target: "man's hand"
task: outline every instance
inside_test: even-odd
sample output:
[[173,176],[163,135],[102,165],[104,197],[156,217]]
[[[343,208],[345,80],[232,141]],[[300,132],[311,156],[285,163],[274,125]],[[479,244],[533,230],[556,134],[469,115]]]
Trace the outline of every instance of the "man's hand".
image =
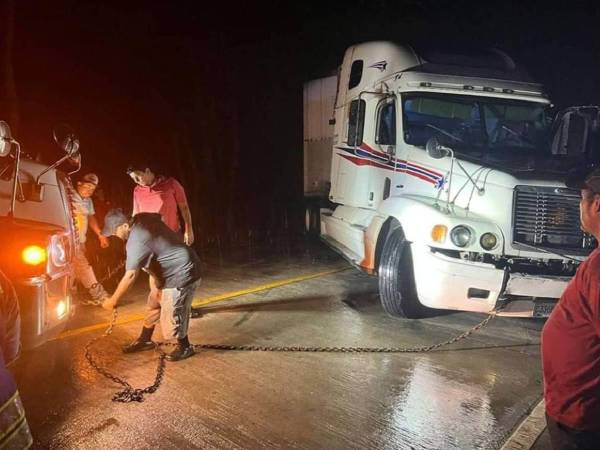
[[98,237],[100,244],[101,248],[105,248],[109,247],[110,241],[109,243],[109,239],[105,236],[101,234],[99,234]]
[[113,297],[109,297],[103,301],[102,304],[102,308],[107,309],[105,310],[111,311],[115,309],[117,305],[117,303],[116,299],[113,299]]
[[192,229],[188,229],[190,230],[186,230],[184,234],[184,241],[186,245],[190,246],[193,244],[194,240],[194,234]]

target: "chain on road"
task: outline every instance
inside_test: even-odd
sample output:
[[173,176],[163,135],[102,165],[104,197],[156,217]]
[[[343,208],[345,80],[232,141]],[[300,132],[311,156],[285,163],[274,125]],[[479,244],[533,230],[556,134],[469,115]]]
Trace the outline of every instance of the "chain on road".
[[[455,343],[468,337],[488,324],[490,320],[496,316],[498,311],[491,312],[485,319],[463,333],[445,341],[427,346],[403,347],[360,347],[354,346],[350,347],[318,346],[273,346],[214,344],[194,344],[195,349],[204,349],[234,351],[273,352],[300,352],[323,353],[419,353],[428,352]],[[124,388],[113,395],[112,401],[125,403],[132,402],[144,402],[144,394],[151,394],[157,391],[161,384],[164,376],[166,355],[161,346],[173,346],[177,344],[164,342],[155,342],[155,350],[158,354],[158,359],[154,383],[144,388],[135,388],[128,382],[122,378],[113,374],[99,364],[94,358],[91,351],[92,346],[100,340],[112,334],[118,314],[116,307],[112,313],[110,324],[103,334],[92,339],[85,345],[85,356],[91,367],[104,377]]]

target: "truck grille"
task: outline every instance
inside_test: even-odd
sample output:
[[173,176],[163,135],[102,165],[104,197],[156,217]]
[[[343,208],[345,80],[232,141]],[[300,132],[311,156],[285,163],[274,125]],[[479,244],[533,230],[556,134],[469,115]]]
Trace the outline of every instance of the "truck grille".
[[579,213],[579,194],[574,191],[562,188],[520,185],[515,187],[513,215],[513,242],[533,246],[568,251],[578,254],[586,254],[596,246],[595,238],[581,231]]

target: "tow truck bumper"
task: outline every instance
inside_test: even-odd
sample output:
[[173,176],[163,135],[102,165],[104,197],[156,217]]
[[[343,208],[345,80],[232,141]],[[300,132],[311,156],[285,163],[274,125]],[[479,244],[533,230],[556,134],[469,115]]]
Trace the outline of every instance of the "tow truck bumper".
[[62,273],[51,278],[46,276],[31,277],[19,280],[15,285],[21,310],[22,324],[22,343],[24,349],[34,348],[57,336],[63,331],[69,318],[72,307],[72,301],[70,292],[71,278],[70,273]]

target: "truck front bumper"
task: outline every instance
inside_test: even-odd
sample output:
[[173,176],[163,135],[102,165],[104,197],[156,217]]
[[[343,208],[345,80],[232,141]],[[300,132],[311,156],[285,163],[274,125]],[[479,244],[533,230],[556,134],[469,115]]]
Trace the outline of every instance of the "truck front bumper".
[[468,261],[450,257],[438,252],[434,252],[429,246],[413,243],[411,245],[416,287],[420,302],[424,305],[433,308],[469,311],[488,313],[501,306],[500,315],[518,317],[546,317],[562,294],[571,277],[532,275],[520,273],[512,273],[497,268],[490,264]]
[[62,273],[51,278],[46,276],[32,277],[19,280],[15,285],[20,305],[22,321],[22,340],[24,349],[36,347],[55,337],[65,328],[67,321],[70,316],[72,302],[70,292],[71,277],[69,273]]

